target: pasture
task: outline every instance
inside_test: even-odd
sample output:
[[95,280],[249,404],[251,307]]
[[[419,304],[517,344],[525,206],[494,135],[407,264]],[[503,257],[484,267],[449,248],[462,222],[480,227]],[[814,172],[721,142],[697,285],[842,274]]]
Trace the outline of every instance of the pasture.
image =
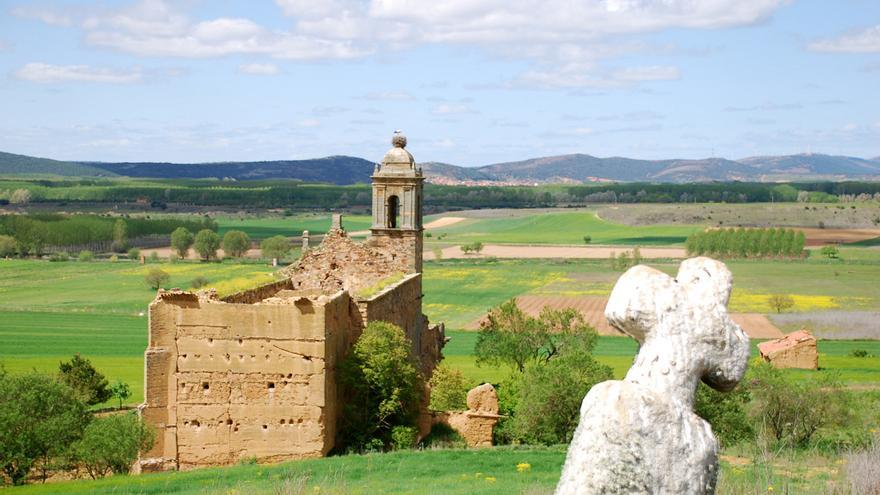
[[[221,236],[231,229],[246,232],[254,241],[278,235],[289,237],[300,236],[304,230],[308,230],[311,235],[323,235],[329,230],[331,223],[331,214],[327,213],[301,214],[287,216],[220,215],[216,218]],[[347,231],[351,232],[370,228],[371,217],[366,215],[344,215],[343,224]]]

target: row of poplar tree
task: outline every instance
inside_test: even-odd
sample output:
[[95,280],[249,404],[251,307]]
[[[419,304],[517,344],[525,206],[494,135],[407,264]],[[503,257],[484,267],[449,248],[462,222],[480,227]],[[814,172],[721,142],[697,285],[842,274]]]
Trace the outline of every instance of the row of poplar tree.
[[695,233],[688,237],[686,244],[686,248],[689,255],[705,255],[725,258],[757,258],[772,257],[795,258],[804,256],[805,235],[802,231],[785,228],[723,228],[709,230]]

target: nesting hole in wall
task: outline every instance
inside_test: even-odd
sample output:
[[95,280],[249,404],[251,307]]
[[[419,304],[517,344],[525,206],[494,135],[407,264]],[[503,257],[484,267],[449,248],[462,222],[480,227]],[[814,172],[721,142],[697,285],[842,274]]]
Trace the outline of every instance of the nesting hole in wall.
[[268,429],[268,425],[264,424],[263,423],[262,428],[263,430],[267,430]]
[[232,425],[233,423],[234,422],[230,419],[227,419],[226,422],[227,425]]
[[192,426],[197,428],[200,427],[200,422],[197,420],[193,420],[191,423]]
[[267,387],[268,389],[273,390],[275,389],[275,383],[273,382],[268,382]]
[[282,425],[286,424],[286,420],[285,419],[281,419],[280,422],[281,426]]
[[209,344],[213,344],[214,340],[213,338],[209,338],[208,341]]
[[210,384],[207,382],[202,382],[202,388],[204,391],[208,391],[210,387]]
[[243,345],[243,339],[238,339],[237,341],[239,345]]

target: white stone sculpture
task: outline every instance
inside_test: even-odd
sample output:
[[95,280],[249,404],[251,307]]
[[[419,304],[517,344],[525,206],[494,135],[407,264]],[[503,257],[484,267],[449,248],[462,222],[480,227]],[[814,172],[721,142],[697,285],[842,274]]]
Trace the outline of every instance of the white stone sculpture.
[[584,494],[714,494],[717,475],[717,442],[708,423],[693,412],[694,395],[700,380],[719,391],[729,391],[742,379],[749,356],[749,339],[739,326],[729,319],[726,308],[732,286],[732,275],[723,263],[703,257],[686,260],[681,264],[676,279],[647,266],[635,266],[619,278],[604,312],[610,324],[639,341],[640,350],[623,381],[606,381],[593,387],[582,402],[579,423],[568,452],[561,479],[556,490],[557,495]]

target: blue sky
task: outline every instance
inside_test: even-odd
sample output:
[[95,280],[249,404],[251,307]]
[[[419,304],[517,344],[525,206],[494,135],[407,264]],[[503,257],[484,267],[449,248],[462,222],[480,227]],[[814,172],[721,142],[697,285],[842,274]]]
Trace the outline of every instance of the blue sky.
[[394,129],[404,129],[416,159],[469,166],[575,152],[641,158],[745,157],[755,155],[815,152],[871,157],[880,155],[880,2],[873,0],[451,0],[326,0],[30,1],[0,0],[0,151],[63,159],[118,161],[206,161],[292,159],[344,154],[380,159]]

